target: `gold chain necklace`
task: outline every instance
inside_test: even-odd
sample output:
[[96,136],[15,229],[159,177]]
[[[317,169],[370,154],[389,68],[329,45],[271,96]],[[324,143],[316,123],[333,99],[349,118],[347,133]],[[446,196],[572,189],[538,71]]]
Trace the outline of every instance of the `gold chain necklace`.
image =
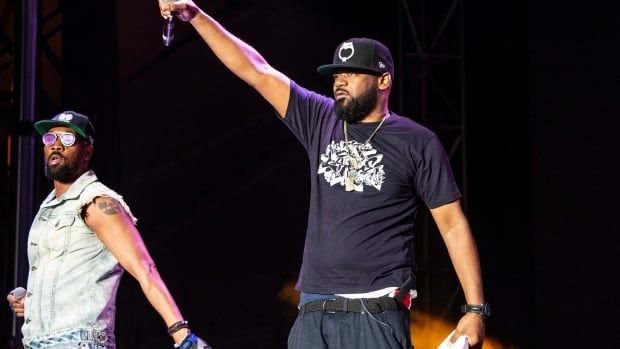
[[[361,166],[361,157],[355,149],[351,149],[348,136],[348,124],[345,119],[343,126],[345,141],[349,163],[349,166],[347,170],[347,174],[345,178],[345,191],[353,191],[355,188],[355,181],[359,175],[358,171]],[[376,128],[368,138],[363,144],[362,146],[366,146],[371,140],[381,127],[386,119],[391,115],[386,113]]]

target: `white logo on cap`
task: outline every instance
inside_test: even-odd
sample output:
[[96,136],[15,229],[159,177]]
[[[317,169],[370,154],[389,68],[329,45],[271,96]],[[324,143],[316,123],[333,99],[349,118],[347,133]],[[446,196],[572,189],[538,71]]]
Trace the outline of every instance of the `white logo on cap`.
[[61,113],[63,114],[59,114],[58,119],[59,121],[63,121],[68,122],[72,120],[73,116],[72,114],[66,113]]
[[386,66],[385,65],[383,62],[379,61],[379,63],[378,63],[380,68],[385,69]]
[[[345,62],[352,57],[353,57],[354,53],[354,49],[353,42],[346,42],[341,45],[341,46],[338,53],[338,56],[342,62]],[[343,56],[343,50],[350,50],[350,54],[348,56],[344,57]]]

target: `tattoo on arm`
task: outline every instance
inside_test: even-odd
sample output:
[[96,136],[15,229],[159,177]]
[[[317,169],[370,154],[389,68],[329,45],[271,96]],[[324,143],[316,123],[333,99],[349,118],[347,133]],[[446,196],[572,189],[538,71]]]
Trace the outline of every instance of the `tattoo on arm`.
[[107,202],[109,201],[105,201],[103,202],[99,202],[98,201],[97,206],[104,214],[109,215],[113,215],[118,214],[120,210],[118,206],[119,204],[115,201]]

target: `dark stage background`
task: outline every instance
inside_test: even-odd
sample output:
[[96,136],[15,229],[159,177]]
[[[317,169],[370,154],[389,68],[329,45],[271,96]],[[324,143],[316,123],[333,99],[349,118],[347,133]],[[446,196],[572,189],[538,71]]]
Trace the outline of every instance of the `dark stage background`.
[[[296,311],[282,294],[296,278],[303,246],[309,185],[306,153],[259,95],[224,68],[187,24],[177,23],[174,46],[164,49],[160,39],[162,22],[155,1],[98,2],[42,1],[43,14],[56,5],[62,13],[61,73],[52,73],[53,56],[44,45],[36,119],[48,117],[64,109],[76,109],[93,117],[99,135],[93,167],[102,180],[123,195],[139,220],[138,226],[162,275],[192,328],[217,348],[283,348]],[[618,304],[618,222],[618,141],[620,101],[618,32],[612,9],[516,1],[464,3],[467,164],[467,210],[480,250],[487,298],[495,308],[486,333],[513,348],[599,348],[620,346],[613,320]],[[330,61],[338,42],[353,36],[375,37],[395,49],[398,35],[396,1],[383,1],[367,7],[356,1],[218,0],[198,3],[236,35],[256,47],[271,64],[305,87],[330,95],[330,81],[316,75],[315,67]],[[117,338],[118,348],[171,348],[162,321],[145,300],[136,282],[128,275],[124,277],[118,298]],[[2,104],[3,149],[1,294],[14,287],[12,249],[13,182],[8,135],[21,131],[14,107]],[[8,348],[10,315],[8,308],[0,314],[0,348]],[[3,28],[7,33],[18,16],[19,1],[4,1],[15,8],[14,17],[3,17]],[[51,186],[37,177],[35,208]],[[449,267],[442,245],[430,244],[435,250],[419,252],[435,255]],[[456,307],[448,314],[436,314],[452,319],[458,315]],[[0,53],[13,52],[16,42]],[[408,1],[414,9],[420,3]]]

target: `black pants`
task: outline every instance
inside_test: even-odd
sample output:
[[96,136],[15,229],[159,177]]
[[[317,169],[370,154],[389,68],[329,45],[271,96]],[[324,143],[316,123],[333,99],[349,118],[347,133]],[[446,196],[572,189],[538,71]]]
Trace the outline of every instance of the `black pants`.
[[288,349],[399,349],[412,349],[409,326],[409,312],[404,310],[386,311],[374,314],[354,312],[330,312],[316,311],[299,314],[289,334],[288,343]]

